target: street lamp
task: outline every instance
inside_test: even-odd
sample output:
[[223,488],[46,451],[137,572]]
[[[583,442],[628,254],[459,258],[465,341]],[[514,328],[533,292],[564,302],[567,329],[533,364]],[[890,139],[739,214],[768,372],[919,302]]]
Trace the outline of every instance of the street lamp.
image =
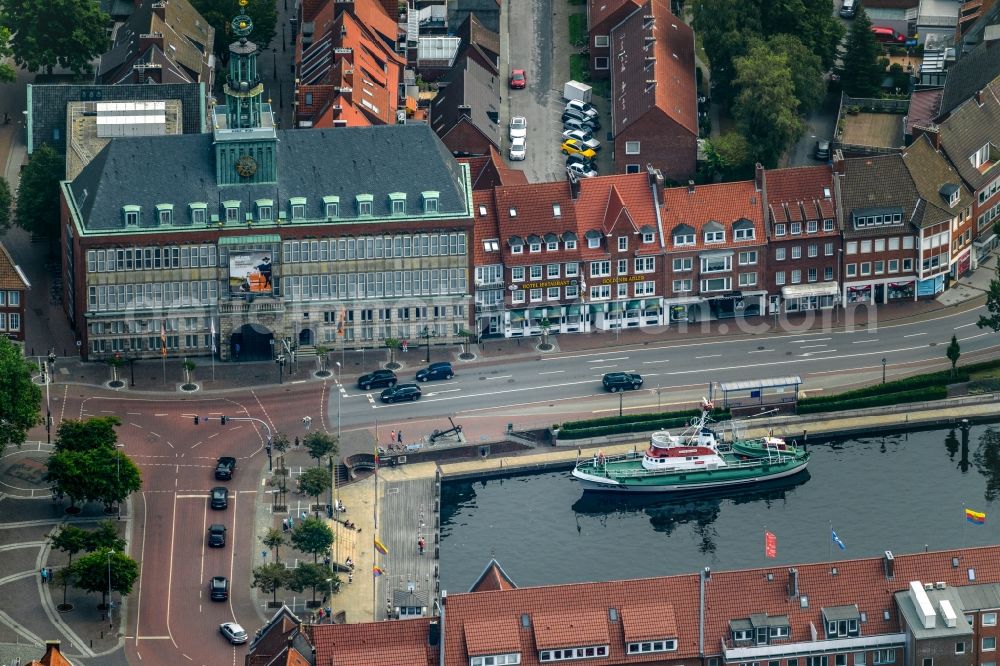
[[272,359],[276,358],[275,357],[275,342],[273,337],[269,338],[270,349],[271,347]]
[[838,248],[837,263],[837,286],[838,292],[834,305],[836,317],[836,323],[839,324],[840,316],[840,311],[843,301],[842,297],[843,291],[843,286],[841,283],[843,256],[844,248]]
[[112,613],[112,603],[111,599],[112,589],[111,566],[111,556],[116,552],[113,550],[109,550],[108,555],[108,600],[107,607],[109,623],[109,629],[113,628]]
[[619,417],[622,417],[623,413],[623,401],[624,393],[621,391],[619,391],[619,397],[620,401],[619,408]]
[[137,359],[136,358],[136,354],[134,350],[129,350],[126,357],[129,364],[130,370],[130,386],[133,387],[135,386],[134,373],[134,363]]
[[42,373],[42,377],[46,390],[46,423],[47,443],[51,443],[51,429],[52,421],[50,405],[50,391],[49,386],[51,379],[51,372],[55,357],[54,353],[50,352],[47,365],[43,362],[41,365]]
[[426,346],[426,355],[425,362],[430,364],[430,341],[431,337],[436,337],[437,335],[436,331],[433,331],[426,325],[421,333],[421,337],[425,338]]
[[886,369],[887,359],[883,357],[881,360],[882,368],[882,384],[884,384],[886,380]]
[[[116,450],[116,478],[117,484],[120,488],[120,455],[117,455],[118,452]],[[117,514],[119,521],[121,518],[121,511],[120,500],[117,505]],[[125,444],[117,443],[116,448],[124,451],[125,447]]]
[[342,384],[342,367],[340,362],[335,362],[337,369],[338,382],[341,386],[338,386],[337,395],[337,430],[338,442],[341,436],[341,395],[342,393],[340,389]]
[[278,367],[279,373],[279,384],[283,384],[283,369],[285,358],[283,354],[279,354],[275,361]]
[[277,48],[273,46],[272,50],[273,62],[273,76],[276,81],[278,79],[277,75],[276,56]]

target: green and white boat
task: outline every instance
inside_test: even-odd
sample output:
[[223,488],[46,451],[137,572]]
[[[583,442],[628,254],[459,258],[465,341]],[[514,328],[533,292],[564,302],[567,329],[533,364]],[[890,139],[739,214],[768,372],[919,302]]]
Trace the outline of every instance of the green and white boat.
[[572,473],[583,485],[585,490],[628,493],[667,493],[692,492],[753,484],[791,476],[805,470],[810,456],[807,452],[774,436],[748,441],[735,435],[731,442],[725,442],[708,425],[711,403],[704,402],[701,417],[695,419],[687,430],[679,435],[672,435],[667,431],[657,431],[651,436],[649,448],[642,452],[636,451],[616,456],[606,456],[601,453],[577,463]]

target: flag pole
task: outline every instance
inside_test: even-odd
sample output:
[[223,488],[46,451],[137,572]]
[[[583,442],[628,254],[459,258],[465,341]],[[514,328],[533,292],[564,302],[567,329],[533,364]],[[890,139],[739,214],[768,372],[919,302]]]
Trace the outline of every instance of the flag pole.
[[964,551],[966,546],[966,526],[969,521],[966,513],[967,507],[965,502],[963,500],[962,506],[963,510],[962,511],[963,524],[962,531],[962,543],[961,550]]
[[832,520],[829,524],[828,545],[828,562],[832,562],[832,549],[833,539],[832,537],[833,533]]
[[380,462],[378,452],[378,441],[376,435],[375,448],[374,489],[373,517],[372,544],[373,563],[372,578],[372,621],[378,621],[376,603],[378,578],[381,577],[374,574],[379,551],[376,547],[377,534],[378,496],[378,469]]
[[763,527],[764,539],[763,562],[766,567],[767,561],[767,529],[766,524]]

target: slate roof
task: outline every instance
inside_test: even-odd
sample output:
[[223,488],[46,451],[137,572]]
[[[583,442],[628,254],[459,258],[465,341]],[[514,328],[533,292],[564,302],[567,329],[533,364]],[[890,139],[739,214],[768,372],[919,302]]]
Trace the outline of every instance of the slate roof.
[[[959,212],[973,203],[972,194],[963,183],[959,175],[940,152],[936,150],[927,135],[923,135],[903,152],[903,160],[909,172],[917,191],[927,204],[921,207],[920,213],[914,220],[915,225],[922,228],[950,220],[958,216]],[[950,206],[940,190],[945,186],[953,186],[959,188],[960,196],[958,203],[954,206]]]
[[[913,580],[942,581],[951,587],[970,584],[967,571],[973,568],[977,582],[986,584],[1000,582],[1000,546],[894,556],[894,578],[886,578],[882,557],[834,562],[837,574],[833,575],[831,563],[797,564],[799,596],[788,595],[788,565],[712,573],[706,584],[705,644],[708,657],[719,654],[721,642],[730,636],[729,621],[748,618],[756,613],[789,617],[790,635],[787,642],[812,642],[812,627],[822,625],[822,608],[855,604],[868,620],[861,625],[864,636],[901,632],[900,615],[891,596]],[[598,644],[594,636],[609,637],[610,658],[586,660],[597,665],[643,663],[662,660],[662,655],[628,655],[625,651],[625,622],[613,620],[609,608],[628,618],[630,608],[663,607],[668,599],[677,631],[678,650],[669,657],[673,661],[698,659],[699,574],[695,573],[668,577],[521,588],[511,590],[448,595],[445,605],[445,664],[468,664],[465,625],[489,620],[507,636],[511,626],[518,628],[522,666],[538,666],[538,624],[545,624],[547,634],[558,631],[559,641],[578,646]],[[522,628],[522,615],[526,615],[531,628]],[[664,620],[660,629],[667,633],[670,624]],[[479,644],[477,650],[487,650],[489,645]],[[800,600],[801,595],[808,599],[804,608]],[[959,566],[953,566],[951,558],[958,558]]]
[[524,184],[528,182],[525,173],[520,170],[508,167],[495,148],[491,147],[488,155],[457,158],[459,162],[466,163],[470,165],[470,176],[473,190],[490,189],[502,185]]
[[500,97],[499,78],[470,56],[467,48],[458,55],[452,68],[439,81],[440,88],[431,105],[431,124],[437,134],[442,138],[462,120],[463,112],[459,107],[464,105],[470,107],[470,119],[474,126],[498,148],[501,144],[501,131],[499,123]]
[[30,289],[30,284],[27,279],[22,270],[15,262],[9,253],[6,246],[0,243],[0,290],[25,290]]
[[[134,71],[133,66],[140,62],[161,64],[162,83],[211,82],[211,67],[209,63],[215,38],[214,30],[187,0],[143,0],[124,23],[117,29],[113,46],[102,56],[96,79],[101,83],[141,82],[142,74]],[[162,36],[162,44],[144,44],[157,35]]]
[[[751,181],[699,185],[690,193],[688,187],[667,188],[664,192],[663,230],[668,250],[682,249],[689,252],[724,250],[755,246],[765,243],[762,195],[756,190],[755,182]],[[673,230],[680,225],[687,225],[695,230],[695,245],[688,245],[678,248],[673,244]],[[703,227],[713,221],[721,224],[725,230],[725,242],[704,244]],[[754,225],[754,239],[735,241],[732,224],[745,219]]]
[[910,102],[905,120],[904,136],[912,136],[915,127],[928,127],[933,125],[935,120],[940,114],[941,101],[943,94],[943,88],[915,90],[911,95]]
[[418,666],[437,666],[439,645],[432,645],[430,640],[431,624],[437,622],[436,618],[415,618],[388,622],[374,622],[359,624],[323,624],[311,626],[316,663],[324,665],[331,664],[338,666],[382,666],[395,665]]
[[995,44],[981,42],[969,52],[965,54],[948,69],[938,115],[945,116],[1000,76],[1000,48]]
[[[694,35],[692,29],[670,12],[668,0],[648,0],[611,30],[611,51],[624,61],[620,66],[616,63],[612,68],[612,110],[613,130],[616,136],[651,111],[662,114],[694,135],[698,134],[694,54]],[[655,43],[650,51],[646,50],[646,37],[655,37]],[[653,17],[652,24],[646,18],[647,14]]]
[[823,232],[822,220],[836,218],[836,209],[833,197],[833,172],[829,165],[766,170],[764,174],[766,199],[768,204],[767,225],[768,238],[772,236],[774,223],[789,223],[795,221],[815,220],[820,222],[818,232],[809,236],[827,236],[840,234],[836,224],[833,232]]
[[[846,159],[844,163],[845,174],[840,180],[840,197],[843,213],[844,238],[882,235],[899,231],[912,230],[911,222],[916,214],[920,197],[900,153],[881,156]],[[855,229],[852,222],[852,211],[873,208],[902,208],[902,227],[883,226]],[[879,187],[871,187],[876,182]]]
[[492,69],[494,73],[499,73],[498,67],[500,51],[500,37],[498,33],[488,29],[476,16],[474,12],[468,15],[459,28],[455,35],[461,39],[459,51],[467,47],[472,48],[480,53],[485,61],[493,65]]
[[988,85],[981,95],[982,106],[974,99],[965,100],[940,126],[940,144],[945,153],[971,189],[977,190],[1000,175],[1000,171],[997,167],[998,160],[994,159],[991,168],[984,172],[978,171],[968,159],[987,143],[999,144],[994,127],[1000,127],[1000,83]]
[[599,27],[601,23],[621,11],[625,7],[624,11],[628,12],[640,6],[639,0],[588,0],[588,24],[591,30]]
[[[373,217],[390,216],[389,192],[407,192],[415,206],[422,191],[439,191],[439,214],[463,215],[467,211],[463,170],[426,124],[348,128],[277,131],[277,184],[217,187],[212,134],[113,139],[69,185],[87,230],[111,230],[124,228],[122,205],[142,205],[144,223],[155,224],[155,204],[174,203],[176,223],[181,224],[189,202],[208,202],[210,214],[217,213],[219,200],[250,202],[260,198],[272,199],[281,211],[291,197],[306,197],[310,206],[308,217],[319,217],[321,197],[333,194],[341,197],[341,218],[351,219],[356,215],[355,195],[366,193],[374,195]],[[402,166],[408,157],[419,157],[410,169]]]

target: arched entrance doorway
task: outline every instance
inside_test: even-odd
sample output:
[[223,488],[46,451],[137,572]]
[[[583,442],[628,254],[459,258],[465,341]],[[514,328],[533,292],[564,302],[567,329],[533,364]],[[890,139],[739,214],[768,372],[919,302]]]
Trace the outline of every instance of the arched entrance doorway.
[[231,335],[230,350],[232,359],[240,361],[255,361],[272,360],[272,342],[275,336],[267,328],[258,324],[245,324]]
[[313,335],[311,329],[307,328],[301,330],[298,337],[298,341],[300,346],[308,346],[313,344]]

